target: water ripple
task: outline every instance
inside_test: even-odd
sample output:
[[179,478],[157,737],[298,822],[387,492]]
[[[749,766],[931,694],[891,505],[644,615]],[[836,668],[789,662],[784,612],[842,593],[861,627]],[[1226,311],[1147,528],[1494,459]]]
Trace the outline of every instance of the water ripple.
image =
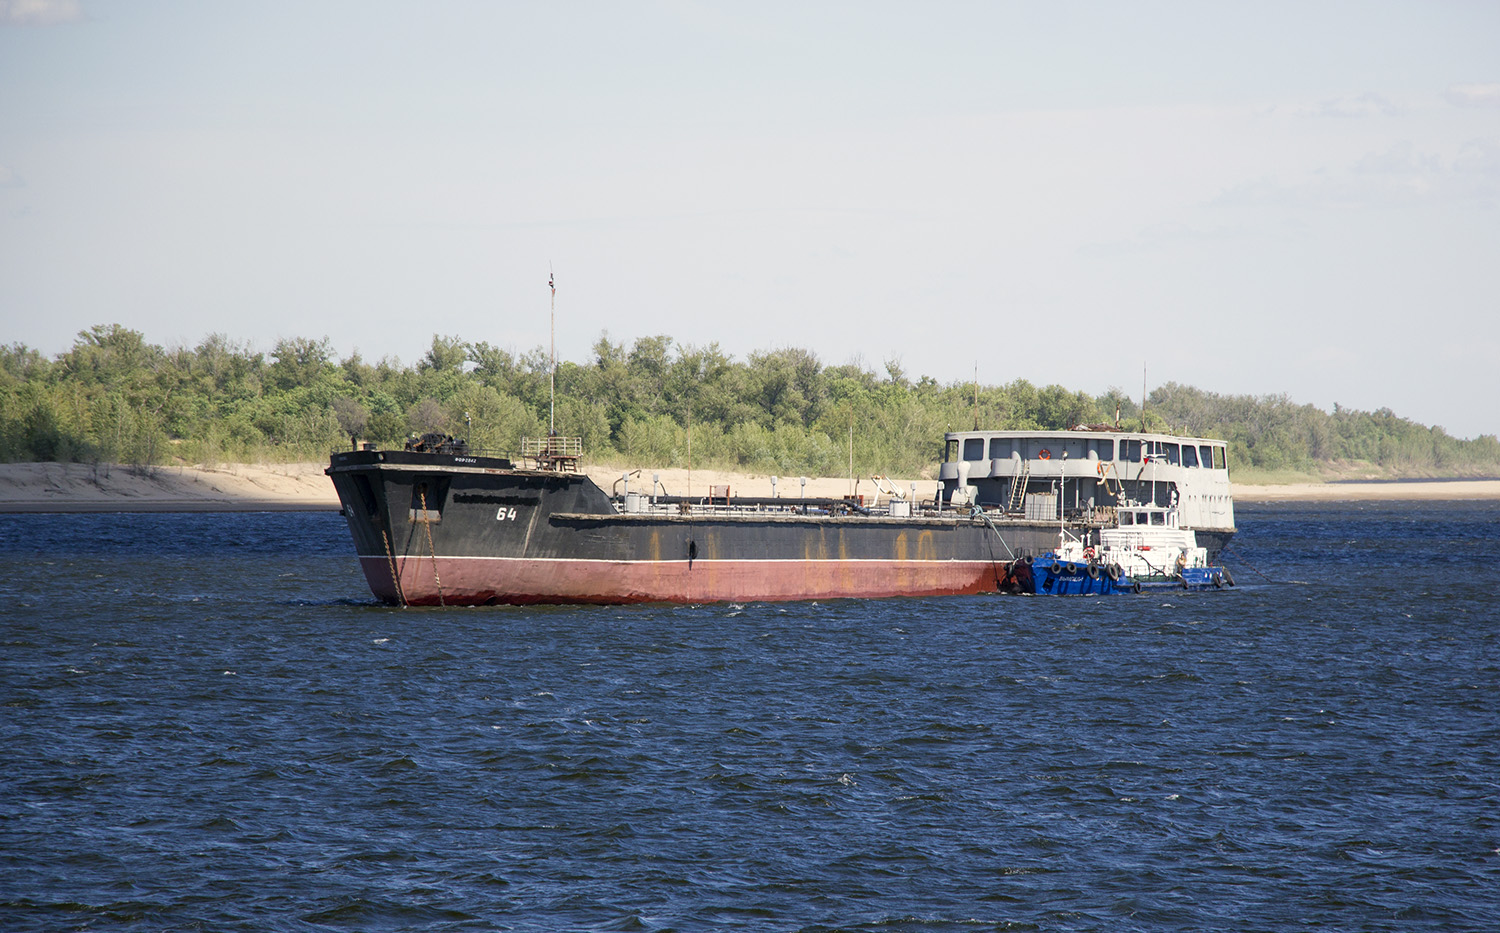
[[371,602],[337,515],[11,516],[0,518],[0,553],[7,566],[0,617],[0,928],[299,930],[1041,930],[1488,929],[1500,926],[1500,690],[1500,569],[1471,559],[1500,545],[1500,505],[1278,506],[1243,508],[1235,551],[1271,578],[1221,594],[1071,601],[985,598],[686,607],[393,610]]

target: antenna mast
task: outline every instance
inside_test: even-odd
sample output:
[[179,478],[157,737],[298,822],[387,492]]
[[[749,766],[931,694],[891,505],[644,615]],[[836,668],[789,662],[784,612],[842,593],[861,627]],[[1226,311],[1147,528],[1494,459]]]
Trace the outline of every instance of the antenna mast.
[[1141,415],[1141,430],[1145,432],[1146,426],[1146,410],[1147,388],[1146,363],[1143,360],[1143,375],[1142,392]]
[[550,333],[549,398],[549,436],[555,436],[555,382],[556,362],[555,339],[555,280],[549,260],[549,288],[551,292]]
[[977,379],[977,359],[974,365],[974,430],[979,430],[979,389]]

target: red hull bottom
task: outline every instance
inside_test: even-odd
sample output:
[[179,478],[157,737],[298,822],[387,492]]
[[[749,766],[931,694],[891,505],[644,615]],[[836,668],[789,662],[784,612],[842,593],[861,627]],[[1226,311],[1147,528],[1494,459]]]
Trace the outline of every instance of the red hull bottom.
[[565,603],[612,604],[647,602],[695,603],[733,601],[773,601],[995,593],[1006,579],[1008,563],[991,561],[851,560],[778,560],[612,561],[575,559],[465,558],[389,558],[362,556],[361,565],[373,593],[387,603],[413,605],[553,604]]

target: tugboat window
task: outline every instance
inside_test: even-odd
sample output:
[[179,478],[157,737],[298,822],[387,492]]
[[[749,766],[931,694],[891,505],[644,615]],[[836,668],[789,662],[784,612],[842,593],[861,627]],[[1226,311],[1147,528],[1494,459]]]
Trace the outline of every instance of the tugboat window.
[[1199,463],[1196,448],[1190,445],[1184,445],[1182,448],[1183,466],[1188,467],[1198,467]]
[[990,459],[1006,459],[1010,458],[1013,447],[1012,439],[1007,438],[995,438],[990,441],[989,452]]
[[967,438],[964,442],[964,460],[969,461],[978,461],[984,459],[984,454],[985,442],[983,438]]
[[1165,514],[1162,512],[1152,512],[1150,515],[1150,521],[1152,525],[1165,525]]

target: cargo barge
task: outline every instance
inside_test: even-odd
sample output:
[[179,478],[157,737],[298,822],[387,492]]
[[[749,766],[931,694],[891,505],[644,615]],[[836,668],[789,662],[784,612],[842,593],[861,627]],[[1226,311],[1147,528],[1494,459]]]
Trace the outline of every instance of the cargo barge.
[[631,491],[626,477],[609,493],[576,468],[581,452],[573,439],[551,437],[530,443],[519,460],[473,453],[460,441],[429,437],[403,450],[360,450],[334,453],[327,471],[339,495],[364,575],[375,597],[395,605],[764,601],[992,593],[1017,590],[1016,561],[1055,550],[1061,537],[1090,542],[1117,523],[1120,504],[1165,502],[1214,554],[1233,534],[1233,513],[1223,441],[1083,427],[1071,431],[1035,432],[974,431],[946,434],[946,455],[925,499],[914,486],[847,498],[733,497],[727,489],[696,497],[666,495],[657,483]]

